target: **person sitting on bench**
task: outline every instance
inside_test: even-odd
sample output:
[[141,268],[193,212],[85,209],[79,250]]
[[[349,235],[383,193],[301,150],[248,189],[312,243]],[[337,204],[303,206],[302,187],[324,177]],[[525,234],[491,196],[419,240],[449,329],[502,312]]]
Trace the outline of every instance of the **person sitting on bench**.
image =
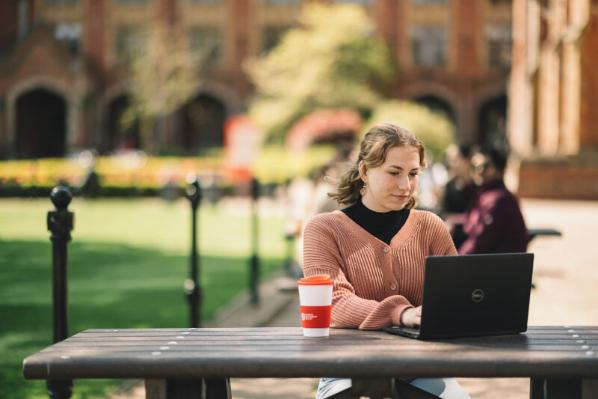
[[[420,326],[424,263],[426,255],[457,255],[456,250],[448,230],[443,221],[433,213],[414,209],[419,173],[425,165],[424,145],[409,130],[390,124],[380,124],[371,128],[361,143],[358,158],[341,177],[336,192],[330,195],[345,209],[317,215],[309,221],[305,228],[303,266],[305,276],[329,274],[333,281],[332,327],[377,330],[391,325]],[[470,397],[453,378],[441,378],[406,380],[397,378],[398,384],[418,393],[407,397],[433,397],[465,399]],[[358,397],[357,386],[350,378],[321,378],[316,399]]]
[[458,247],[459,254],[526,252],[529,239],[526,226],[517,197],[506,188],[503,178],[507,162],[507,154],[501,151],[493,148],[483,148],[473,155],[471,159],[474,180],[480,186],[464,218],[463,230],[467,237],[463,243]]

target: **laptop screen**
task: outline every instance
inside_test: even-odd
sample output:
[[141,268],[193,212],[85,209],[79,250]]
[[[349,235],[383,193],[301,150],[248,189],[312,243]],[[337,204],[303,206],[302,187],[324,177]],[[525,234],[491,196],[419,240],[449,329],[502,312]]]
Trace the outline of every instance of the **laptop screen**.
[[420,328],[420,334],[422,338],[470,336],[519,333],[527,330],[527,324],[533,265],[533,253],[514,253],[512,254],[489,254],[454,256],[430,256],[426,258],[422,313],[422,324]]

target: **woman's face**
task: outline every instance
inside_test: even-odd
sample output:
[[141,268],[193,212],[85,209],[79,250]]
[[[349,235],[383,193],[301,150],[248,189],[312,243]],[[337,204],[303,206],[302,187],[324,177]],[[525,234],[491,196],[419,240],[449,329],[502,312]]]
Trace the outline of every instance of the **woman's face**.
[[481,153],[476,153],[472,158],[473,179],[476,184],[481,185],[488,182],[500,177],[500,175],[492,164],[489,158],[485,155]]
[[417,148],[412,146],[398,146],[390,149],[383,164],[379,166],[371,168],[367,168],[363,166],[360,168],[361,178],[366,185],[362,196],[362,201],[368,209],[378,212],[385,212],[402,209],[406,206],[416,190],[420,171],[420,156]]

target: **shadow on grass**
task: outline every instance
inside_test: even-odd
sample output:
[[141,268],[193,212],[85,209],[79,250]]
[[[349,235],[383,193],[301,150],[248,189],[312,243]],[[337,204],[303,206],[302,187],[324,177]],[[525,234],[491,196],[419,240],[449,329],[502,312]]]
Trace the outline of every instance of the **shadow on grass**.
[[[189,311],[183,291],[183,283],[189,272],[189,254],[167,253],[150,248],[118,244],[75,242],[69,245],[68,277],[69,319],[69,334],[92,328],[188,327]],[[0,241],[0,312],[2,319],[0,326],[0,397],[7,399],[46,397],[44,383],[25,381],[19,372],[23,358],[52,342],[52,279],[51,248],[49,242],[35,241]],[[248,258],[204,256],[200,254],[201,283],[204,290],[203,321],[211,318],[217,309],[248,287]],[[77,381],[74,398],[102,397],[106,389],[114,386],[115,382],[95,381]],[[263,276],[281,265],[281,259],[263,259]]]

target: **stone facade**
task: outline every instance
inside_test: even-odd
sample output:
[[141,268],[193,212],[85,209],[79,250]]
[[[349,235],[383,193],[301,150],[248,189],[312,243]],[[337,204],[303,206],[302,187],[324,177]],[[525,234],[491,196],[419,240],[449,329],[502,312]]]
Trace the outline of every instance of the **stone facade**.
[[598,0],[515,0],[514,4],[513,31],[513,61],[510,91],[509,134],[514,151],[521,161],[519,176],[519,192],[521,196],[559,198],[598,199],[598,83],[598,76],[595,72],[595,65],[598,60]]
[[[301,5],[309,1],[334,2],[329,0],[7,0],[0,5],[0,158],[59,156],[84,148],[94,147],[103,152],[111,152],[122,146],[140,146],[137,126],[119,127],[118,121],[127,105],[128,79],[122,58],[130,48],[140,44],[138,34],[142,28],[161,23],[176,25],[188,34],[190,45],[203,46],[208,38],[217,44],[211,67],[205,71],[193,102],[213,111],[214,118],[201,122],[202,129],[192,124],[182,108],[173,119],[157,126],[174,132],[155,136],[167,138],[158,148],[169,151],[197,153],[202,141],[192,137],[208,130],[213,137],[204,143],[215,146],[222,142],[223,120],[243,111],[252,92],[252,87],[243,71],[243,63],[272,46],[283,31],[296,25]],[[480,143],[501,140],[505,129],[507,84],[510,62],[503,54],[510,54],[511,1],[492,0],[344,0],[337,2],[362,4],[375,22],[378,34],[386,40],[397,55],[402,72],[395,89],[396,97],[416,100],[448,114],[456,124],[459,142]],[[37,153],[21,142],[34,138],[51,120],[22,124],[23,115],[33,114],[45,101],[64,104],[64,132],[60,132],[59,124],[48,134],[62,137],[63,145],[53,153]]]

